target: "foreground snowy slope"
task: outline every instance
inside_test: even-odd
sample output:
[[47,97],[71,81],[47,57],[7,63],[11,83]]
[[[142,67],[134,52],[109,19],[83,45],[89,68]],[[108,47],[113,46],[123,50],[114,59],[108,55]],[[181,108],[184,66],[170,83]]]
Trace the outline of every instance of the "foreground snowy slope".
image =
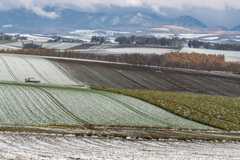
[[85,160],[100,159],[106,160],[107,159],[119,159],[156,160],[177,160],[175,159],[182,160],[189,159],[198,160],[203,159],[208,160],[238,160],[240,156],[239,147],[240,149],[240,143],[205,142],[201,141],[176,141],[152,140],[154,141],[138,140],[112,139],[104,138],[87,138],[71,136],[36,134],[12,133],[0,133],[0,147],[1,145],[0,159],[72,159],[81,159]]
[[12,54],[0,54],[0,81],[22,82],[25,82],[25,78],[30,78],[28,77],[34,78],[37,80],[41,81],[41,83],[49,84],[68,85],[75,85],[80,84],[73,80],[61,70],[53,63],[49,61],[39,57],[33,56],[11,55]]
[[108,92],[92,90],[92,89],[69,88],[63,87],[51,87],[31,85],[0,83],[0,124],[22,124],[26,125],[39,124],[101,124],[108,125],[113,124],[118,125],[141,126],[158,126],[165,127],[188,128],[212,129],[210,127],[194,122],[172,114],[160,108],[137,99],[122,95]]

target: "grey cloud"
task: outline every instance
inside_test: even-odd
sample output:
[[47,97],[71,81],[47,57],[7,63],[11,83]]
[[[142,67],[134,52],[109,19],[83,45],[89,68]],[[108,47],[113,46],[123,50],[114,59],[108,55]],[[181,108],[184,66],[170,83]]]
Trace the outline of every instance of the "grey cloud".
[[53,19],[59,17],[58,13],[52,12],[47,12],[42,9],[45,7],[57,7],[72,8],[72,7],[86,10],[91,11],[97,10],[99,5],[107,7],[115,6],[124,7],[133,7],[150,8],[155,12],[159,14],[166,15],[166,14],[162,8],[166,7],[180,9],[178,10],[183,10],[192,8],[196,7],[201,8],[207,8],[216,10],[235,9],[240,9],[240,0],[203,0],[199,1],[189,0],[167,0],[169,1],[163,0],[122,0],[39,0],[16,0],[18,1],[10,0],[0,0],[0,10],[6,10],[23,7],[27,9],[31,10],[40,16],[45,17],[51,18]]

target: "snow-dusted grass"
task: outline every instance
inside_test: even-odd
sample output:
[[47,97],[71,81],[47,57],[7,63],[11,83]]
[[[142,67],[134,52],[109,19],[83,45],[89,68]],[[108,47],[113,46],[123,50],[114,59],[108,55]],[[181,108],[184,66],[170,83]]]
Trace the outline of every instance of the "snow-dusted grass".
[[51,123],[62,124],[105,124],[137,126],[159,126],[164,127],[187,128],[212,129],[210,127],[191,121],[169,113],[162,109],[150,104],[137,99],[122,95],[108,92],[92,90],[92,89],[69,88],[61,87],[49,87],[18,84],[8,84],[2,83],[0,86],[0,123],[5,124],[47,124]]
[[225,56],[225,61],[236,62],[240,62],[240,51],[234,51],[218,50],[205,49],[193,48],[188,48],[187,47],[183,48],[180,52],[184,52],[191,53],[193,52],[198,53],[210,54],[214,54],[218,55],[221,54]]
[[72,124],[76,123],[74,119],[69,116],[63,110],[59,109],[59,106],[51,100],[45,92],[34,87],[30,87],[14,85],[0,85],[0,124],[32,124],[55,123],[65,123]]
[[5,62],[0,56],[0,81],[16,81],[16,78],[15,80],[11,74],[10,74],[9,70],[5,64]]
[[67,76],[64,72],[51,62],[42,58],[38,57],[27,56],[17,55],[4,54],[0,54],[0,62],[4,62],[0,65],[1,68],[0,75],[3,75],[3,77],[1,76],[0,80],[3,81],[10,81],[25,82],[25,78],[31,77],[41,81],[41,83],[53,84],[66,85],[76,85],[77,83]]
[[[216,127],[228,130],[240,130],[239,122],[240,118],[239,110],[240,108],[240,97],[229,97],[213,95],[209,95],[188,93],[184,93],[164,92],[153,90],[129,89],[115,88],[111,88],[95,87],[96,89],[100,89],[127,95],[138,98],[165,109],[183,117]],[[123,98],[120,100],[124,102]],[[190,124],[187,126],[191,126]],[[172,121],[175,122],[175,120]]]
[[12,133],[0,133],[0,144],[1,148],[0,153],[0,159],[79,159],[90,160],[94,159],[99,160],[122,159],[127,160],[131,159],[144,160],[185,160],[185,159],[198,160],[202,159],[207,160],[238,160],[240,156],[239,147],[240,149],[240,143],[230,143],[191,141],[193,142],[177,141],[172,140],[168,141],[160,140],[156,141],[134,140],[112,139],[102,138],[86,138],[71,136],[34,134]]
[[187,120],[169,113],[155,106],[142,101],[137,99],[122,95],[117,94],[113,94],[106,92],[94,92],[87,90],[83,92],[75,91],[64,91],[67,93],[63,94],[61,90],[50,89],[46,91],[59,98],[57,99],[65,106],[71,107],[70,111],[71,110],[78,115],[88,122],[92,124],[114,124],[129,125],[156,126],[188,128],[200,128],[204,127],[203,125]]

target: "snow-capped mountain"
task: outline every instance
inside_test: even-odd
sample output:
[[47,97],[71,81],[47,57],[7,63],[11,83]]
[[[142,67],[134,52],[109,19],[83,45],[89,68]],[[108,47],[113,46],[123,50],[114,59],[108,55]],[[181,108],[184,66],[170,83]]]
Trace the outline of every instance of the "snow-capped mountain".
[[237,26],[232,29],[232,31],[240,31],[240,25]]
[[119,28],[129,30],[139,28],[158,28],[163,26],[161,25],[176,25],[186,27],[196,27],[207,28],[204,24],[198,20],[194,18],[189,16],[185,16],[174,19],[167,19],[166,17],[147,13],[137,12],[130,13],[122,15],[114,15],[102,13],[94,13],[80,12],[69,9],[59,10],[58,13],[60,15],[59,18],[51,19],[39,16],[33,12],[25,9],[16,9],[18,10],[4,11],[0,11],[0,30],[4,32],[7,31],[13,31],[22,33],[25,32],[32,32],[34,33],[43,32],[50,29],[53,33],[56,30],[64,32],[71,30],[78,29],[110,29]]

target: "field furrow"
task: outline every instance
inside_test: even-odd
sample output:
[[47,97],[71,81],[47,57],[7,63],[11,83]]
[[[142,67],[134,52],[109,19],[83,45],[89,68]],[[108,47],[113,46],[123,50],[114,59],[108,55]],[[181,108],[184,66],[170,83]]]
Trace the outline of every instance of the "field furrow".
[[87,124],[87,122],[83,120],[82,120],[73,114],[74,113],[70,111],[62,104],[51,94],[45,90],[41,88],[37,88],[43,91],[52,101],[53,102],[63,111],[68,115],[74,119],[78,122],[82,124]]
[[9,67],[15,77],[17,77],[18,81],[23,82],[25,82],[25,78],[31,77],[32,78],[36,78],[34,79],[39,80],[43,83],[48,83],[42,79],[34,70],[21,56],[9,55],[2,55],[3,59],[5,60]]
[[1,81],[15,81],[19,82],[19,81],[15,75],[13,73],[9,66],[5,60],[1,55],[0,58],[2,63],[1,64]]
[[46,79],[38,70],[32,63],[32,61],[31,63],[28,59],[21,57],[22,58],[29,64],[32,68],[42,79],[48,83],[52,84],[51,83],[51,82]]
[[[40,58],[32,57],[28,57],[27,59],[31,62],[34,67],[35,68],[37,69],[39,73],[41,73],[43,77],[47,79],[51,84],[57,84],[70,85],[74,85],[78,84],[71,79],[65,74],[53,63],[44,59]],[[26,59],[26,57],[24,58]]]
[[25,87],[21,86],[21,87],[14,85],[0,85],[1,94],[0,99],[1,120],[0,124],[40,124],[57,123],[72,124],[76,124],[77,122],[76,120],[67,114],[56,104],[43,92],[35,89],[35,87]]

